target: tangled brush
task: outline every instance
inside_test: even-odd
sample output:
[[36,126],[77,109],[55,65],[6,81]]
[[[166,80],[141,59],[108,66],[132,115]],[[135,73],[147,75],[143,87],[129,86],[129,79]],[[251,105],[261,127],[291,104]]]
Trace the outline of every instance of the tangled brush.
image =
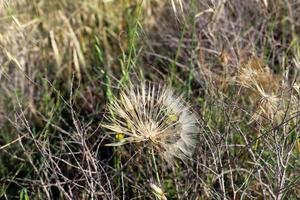
[[110,115],[105,117],[108,119],[108,123],[102,126],[110,130],[116,137],[118,142],[110,144],[108,146],[119,146],[128,143],[136,143],[145,142],[150,145],[167,161],[172,161],[173,157],[184,158],[191,157],[192,154],[197,142],[197,136],[199,132],[198,122],[196,117],[180,96],[176,96],[172,90],[166,86],[142,83],[140,86],[130,86],[121,91],[118,100],[116,97],[109,105]]

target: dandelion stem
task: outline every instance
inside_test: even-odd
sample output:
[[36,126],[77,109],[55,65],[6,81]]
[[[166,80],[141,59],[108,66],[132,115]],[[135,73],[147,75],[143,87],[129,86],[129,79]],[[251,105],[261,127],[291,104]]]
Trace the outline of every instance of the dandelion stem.
[[155,157],[154,153],[154,149],[152,146],[151,150],[152,158],[154,166],[156,178],[157,179],[157,183],[161,186],[160,177],[159,178],[158,170]]

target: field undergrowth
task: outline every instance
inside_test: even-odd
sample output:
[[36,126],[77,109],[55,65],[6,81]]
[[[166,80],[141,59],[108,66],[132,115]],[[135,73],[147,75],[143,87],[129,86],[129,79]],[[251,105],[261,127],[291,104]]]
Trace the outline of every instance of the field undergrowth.
[[[0,199],[157,199],[161,200],[170,199],[300,199],[300,103],[300,0],[189,0],[172,0],[168,1],[148,0],[0,0]],[[187,145],[175,146],[169,143],[174,140],[185,140],[183,133],[176,135],[180,121],[190,125],[189,131],[193,132],[193,148]],[[157,124],[159,128],[166,124],[169,136],[158,140],[150,134],[159,135],[159,131],[147,134],[155,123],[145,124],[149,116],[156,112],[157,117],[164,116]],[[165,156],[171,145],[175,149],[172,156]],[[172,107],[160,110],[159,106]],[[133,138],[138,133],[142,137]],[[135,113],[144,109],[142,113]],[[177,109],[178,113],[172,114]]]

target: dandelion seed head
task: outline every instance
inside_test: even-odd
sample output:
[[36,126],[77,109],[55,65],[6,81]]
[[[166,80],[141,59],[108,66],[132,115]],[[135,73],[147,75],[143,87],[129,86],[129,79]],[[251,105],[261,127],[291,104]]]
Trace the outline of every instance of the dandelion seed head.
[[181,97],[176,95],[170,88],[161,85],[147,84],[144,83],[139,86],[131,86],[121,91],[119,97],[114,99],[109,106],[109,110],[113,112],[108,118],[108,123],[103,126],[113,132],[113,134],[124,134],[124,136],[119,143],[111,144],[111,146],[116,146],[128,143],[141,142],[149,142],[156,150],[159,153],[168,161],[172,161],[173,157],[185,158],[191,156],[197,142],[197,136],[199,132],[198,123],[197,119],[195,115],[182,99]]

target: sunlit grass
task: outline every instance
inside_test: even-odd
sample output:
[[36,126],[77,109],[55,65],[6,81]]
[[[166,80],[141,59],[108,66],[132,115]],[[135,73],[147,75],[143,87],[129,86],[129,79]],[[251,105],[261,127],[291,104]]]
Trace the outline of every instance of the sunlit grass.
[[[300,60],[299,29],[300,3],[296,1],[241,1],[193,1],[173,0],[168,2],[131,0],[111,1],[88,0],[20,1],[4,0],[0,4],[0,198],[9,199],[196,199],[298,199],[300,194],[298,187],[300,171],[299,152],[299,101],[300,89],[299,76]],[[176,94],[181,94],[180,99],[199,121],[199,129],[193,153],[184,159],[178,159],[180,155],[172,157],[172,165],[156,152],[161,148],[150,143],[161,141],[150,137],[140,142],[132,142],[116,147],[112,146],[129,138],[124,132],[124,127],[130,128],[128,124],[113,123],[113,130],[121,129],[111,136],[102,124],[107,123],[105,117],[109,116],[114,123],[123,108],[131,116],[124,101],[118,94],[129,87],[140,88],[145,81],[155,85],[166,85]],[[152,121],[147,120],[133,121],[129,118],[130,123],[142,133]],[[177,114],[165,114],[165,124],[178,121]],[[121,108],[108,106],[117,101],[123,103]],[[158,109],[157,105],[151,105],[153,110]],[[139,96],[138,93],[123,96]],[[144,102],[143,106],[148,109],[149,105]],[[139,105],[131,105],[140,109]]]

